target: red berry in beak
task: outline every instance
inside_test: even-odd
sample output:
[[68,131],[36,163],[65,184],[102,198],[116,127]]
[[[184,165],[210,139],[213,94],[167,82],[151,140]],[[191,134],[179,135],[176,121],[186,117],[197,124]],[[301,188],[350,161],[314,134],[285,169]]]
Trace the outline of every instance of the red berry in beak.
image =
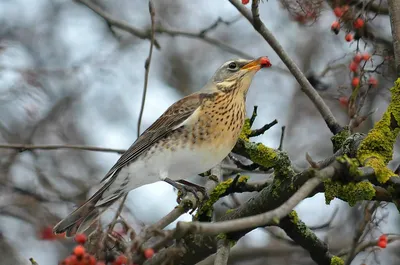
[[261,57],[260,60],[260,64],[262,68],[267,67],[271,67],[272,65],[268,57]]

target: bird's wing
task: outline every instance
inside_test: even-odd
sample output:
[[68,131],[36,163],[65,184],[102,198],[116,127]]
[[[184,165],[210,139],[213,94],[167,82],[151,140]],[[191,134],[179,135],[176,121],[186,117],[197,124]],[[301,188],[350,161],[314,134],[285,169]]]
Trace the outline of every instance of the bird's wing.
[[125,166],[134,160],[150,148],[153,144],[166,135],[173,131],[189,117],[193,114],[200,105],[204,97],[208,95],[201,93],[195,93],[181,99],[168,108],[153,124],[144,131],[141,135],[119,159],[113,167],[109,171],[101,181],[102,182],[112,175],[117,170]]

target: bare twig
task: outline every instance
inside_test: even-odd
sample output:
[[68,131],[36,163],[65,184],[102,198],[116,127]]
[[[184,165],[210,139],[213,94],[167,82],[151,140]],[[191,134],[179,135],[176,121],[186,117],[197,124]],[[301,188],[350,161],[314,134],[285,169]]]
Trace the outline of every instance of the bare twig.
[[116,27],[142,39],[147,39],[154,43],[155,47],[159,49],[160,47],[159,43],[155,40],[152,39],[152,36],[147,33],[147,32],[140,29],[136,28],[133,26],[124,21],[113,18],[110,14],[106,12],[96,4],[89,0],[74,0],[81,3],[85,5],[100,16],[106,20],[106,22]]
[[228,26],[236,22],[242,18],[242,16],[238,15],[240,16],[237,16],[231,20],[227,21],[224,20],[220,17],[212,24],[208,27],[200,31],[199,35],[205,35],[210,31],[218,27],[219,24],[224,24]]
[[302,89],[314,104],[324,119],[328,127],[333,134],[338,133],[342,128],[336,120],[331,111],[324,101],[320,96],[315,90],[302,72],[299,68],[289,56],[277,40],[269,30],[263,23],[260,18],[258,8],[259,0],[253,0],[252,5],[252,12],[249,11],[240,1],[236,0],[229,0],[239,11],[242,15],[246,17],[253,26],[275,51],[285,64],[301,86]]
[[117,222],[117,220],[121,213],[123,209],[128,194],[129,193],[125,194],[116,212],[114,217],[108,228],[106,233],[104,233],[99,242],[100,245],[99,250],[100,252],[103,248],[104,250],[105,245],[104,243],[106,239],[111,233],[114,228],[114,227]]
[[143,92],[141,106],[137,127],[137,135],[139,138],[140,134],[140,128],[144,109],[145,105],[147,90],[149,74],[150,66],[153,50],[154,43],[155,25],[155,10],[153,5],[152,0],[149,0],[149,11],[151,19],[151,43],[148,57],[145,62],[145,78]]
[[259,166],[259,165],[255,163],[252,163],[248,165],[243,164],[239,159],[235,157],[233,153],[230,153],[228,156],[234,163],[238,168],[248,171],[253,171],[260,167]]
[[223,239],[219,239],[217,243],[217,251],[214,263],[214,265],[224,265],[228,264],[228,260],[230,251],[229,241],[225,238],[221,238]]
[[195,33],[177,30],[169,29],[160,26],[156,28],[156,32],[158,33],[165,34],[172,36],[172,37],[177,36],[182,36],[184,37],[198,39],[218,47],[221,49],[237,55],[241,57],[246,59],[250,59],[254,57],[240,50],[230,46],[219,40],[209,37],[205,35],[200,32],[200,33]]
[[253,112],[251,117],[249,121],[250,125],[251,128],[257,116],[257,112],[258,106],[254,106],[253,108]]
[[285,132],[286,126],[282,126],[281,129],[280,143],[278,149],[278,150],[282,151],[283,149],[283,144]]
[[350,250],[346,260],[345,265],[350,265],[352,261],[357,254],[356,249],[359,242],[366,228],[367,224],[371,221],[372,215],[376,210],[379,206],[379,202],[374,202],[370,210],[369,205],[369,203],[366,204],[364,208],[364,217],[353,238],[352,246]]
[[20,152],[23,152],[29,150],[46,150],[67,149],[82,150],[86,151],[107,152],[122,154],[127,150],[123,149],[119,149],[105,148],[92,146],[78,145],[42,145],[20,144],[0,144],[0,149],[16,149]]
[[[205,42],[218,47],[224,50],[248,59],[253,57],[245,53],[240,50],[230,46],[216,39],[206,36],[206,33],[215,28],[211,26],[197,33],[188,32],[164,28],[160,26],[155,29],[156,33],[166,34],[172,36],[183,36],[183,37],[199,39]],[[122,30],[126,31],[139,38],[144,39],[152,40],[152,33],[136,28],[128,23],[118,19],[114,18],[108,13],[103,10],[96,4],[95,4],[89,0],[75,0],[85,5],[107,21],[110,24]],[[154,46],[159,49],[160,47],[159,43],[154,39]]]
[[263,126],[261,128],[252,130],[249,134],[248,137],[253,137],[258,136],[262,134],[269,129],[278,123],[278,122],[276,119],[270,123],[266,124]]

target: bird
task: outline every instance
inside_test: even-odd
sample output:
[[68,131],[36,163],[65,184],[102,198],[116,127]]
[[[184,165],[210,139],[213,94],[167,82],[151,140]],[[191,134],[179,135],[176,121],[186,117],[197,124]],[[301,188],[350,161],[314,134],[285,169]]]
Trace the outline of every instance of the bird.
[[239,137],[246,118],[246,96],[255,74],[262,68],[270,67],[271,63],[268,57],[264,56],[253,60],[241,59],[229,60],[220,66],[202,89],[184,97],[173,104],[151,125],[146,129],[112,167],[100,182],[101,186],[88,200],[53,227],[53,234],[60,234],[65,233],[65,237],[71,237],[88,229],[106,209],[133,189],[162,180],[174,186],[182,179],[205,172],[217,165],[231,152]]

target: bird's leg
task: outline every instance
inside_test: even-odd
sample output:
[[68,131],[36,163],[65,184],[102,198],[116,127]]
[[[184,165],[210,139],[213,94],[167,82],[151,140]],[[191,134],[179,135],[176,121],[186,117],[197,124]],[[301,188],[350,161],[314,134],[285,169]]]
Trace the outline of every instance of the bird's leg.
[[187,181],[183,180],[174,181],[168,178],[165,178],[164,181],[169,184],[178,189],[182,195],[177,197],[178,198],[177,202],[180,203],[182,198],[188,193],[186,192],[192,192],[196,198],[199,203],[201,203],[201,201],[197,193],[199,191],[204,194],[204,198],[208,198],[205,188]]

